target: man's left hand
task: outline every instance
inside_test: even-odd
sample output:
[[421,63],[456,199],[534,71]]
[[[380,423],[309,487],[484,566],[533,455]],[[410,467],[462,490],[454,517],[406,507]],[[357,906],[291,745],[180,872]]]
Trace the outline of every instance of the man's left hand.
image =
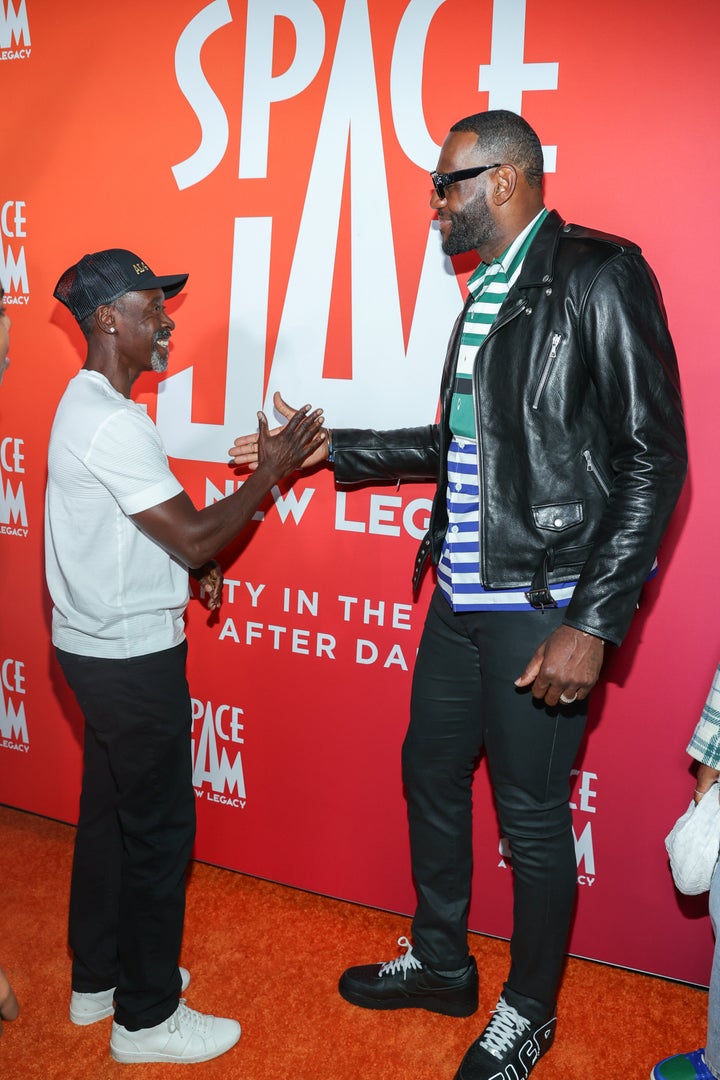
[[563,624],[541,643],[527,666],[515,683],[518,688],[532,686],[532,696],[552,707],[560,703],[568,705],[586,698],[596,683],[602,666],[604,650],[602,639]]

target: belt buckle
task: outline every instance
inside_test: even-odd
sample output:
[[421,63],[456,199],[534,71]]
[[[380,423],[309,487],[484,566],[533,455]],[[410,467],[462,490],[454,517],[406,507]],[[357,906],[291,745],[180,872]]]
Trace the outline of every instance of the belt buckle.
[[547,608],[557,608],[557,603],[553,597],[549,589],[545,588],[531,589],[525,592],[525,596],[529,603],[533,608],[542,612]]

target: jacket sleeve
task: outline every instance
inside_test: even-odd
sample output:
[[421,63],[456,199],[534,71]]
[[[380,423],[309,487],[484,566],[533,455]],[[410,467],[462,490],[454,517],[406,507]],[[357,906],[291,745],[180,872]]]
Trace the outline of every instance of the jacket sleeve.
[[338,483],[345,484],[361,483],[373,480],[436,480],[438,472],[439,432],[438,424],[382,431],[367,429],[335,428],[332,433],[335,478]]
[[596,387],[602,420],[608,435],[612,473],[605,512],[566,614],[565,622],[619,644],[625,635],[687,473],[687,453],[677,361],[667,325],[659,288],[650,268],[639,253],[620,253],[603,266],[587,293],[578,316],[583,357]]

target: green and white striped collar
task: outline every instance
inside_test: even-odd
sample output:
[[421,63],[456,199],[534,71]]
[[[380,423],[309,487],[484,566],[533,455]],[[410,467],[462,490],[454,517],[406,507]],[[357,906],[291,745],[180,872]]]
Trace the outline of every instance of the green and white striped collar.
[[521,266],[527,252],[537,232],[548,213],[547,209],[543,208],[539,213],[511,243],[498,259],[494,259],[491,264],[482,261],[467,281],[467,289],[477,298],[483,287],[483,280],[490,265],[499,262],[502,266],[511,285]]

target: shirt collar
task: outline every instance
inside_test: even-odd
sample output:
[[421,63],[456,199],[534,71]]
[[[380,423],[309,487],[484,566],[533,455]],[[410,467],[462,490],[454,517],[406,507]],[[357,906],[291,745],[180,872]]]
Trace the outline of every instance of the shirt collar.
[[540,211],[516,237],[500,256],[489,263],[481,262],[468,280],[467,285],[468,290],[476,297],[482,289],[485,275],[490,266],[499,263],[508,277],[518,269],[521,260],[516,259],[520,253],[523,259],[525,252],[541,223],[547,215],[548,211],[543,207]]

